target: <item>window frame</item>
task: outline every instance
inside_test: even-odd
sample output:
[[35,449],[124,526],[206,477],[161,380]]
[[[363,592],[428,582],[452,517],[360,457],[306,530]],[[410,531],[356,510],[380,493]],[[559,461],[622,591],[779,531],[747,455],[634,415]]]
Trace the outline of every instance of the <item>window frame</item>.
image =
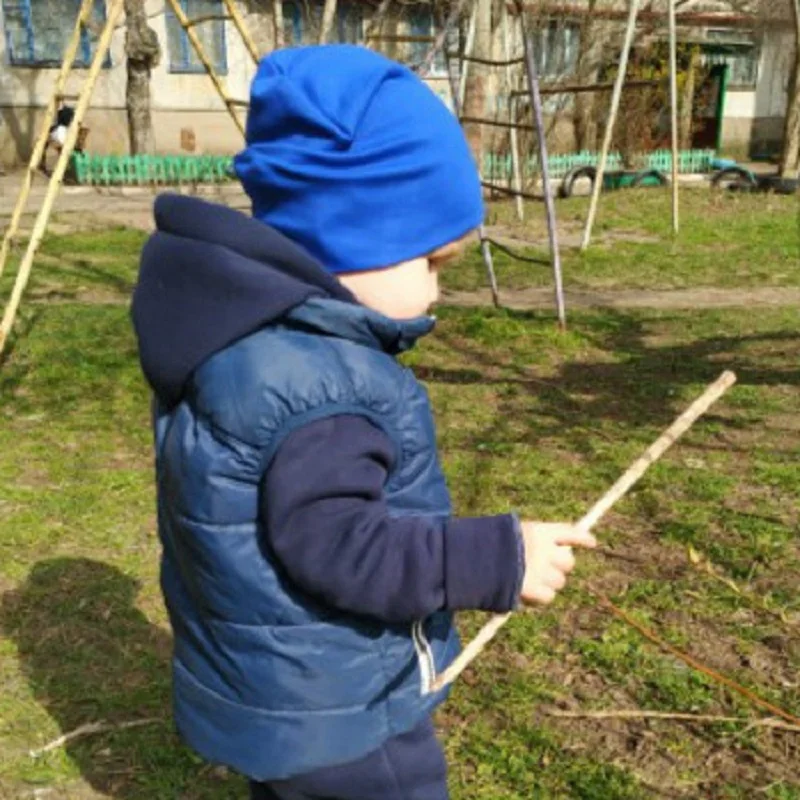
[[[69,17],[70,22],[64,40],[60,56],[51,58],[36,58],[36,30],[33,19],[32,4],[36,0],[0,0],[8,65],[15,68],[58,69],[62,66],[66,52],[66,48],[80,10],[81,1],[76,2],[75,17]],[[92,38],[90,31],[83,27],[81,33],[79,46],[73,65],[73,69],[89,69],[94,56],[96,42]],[[19,55],[15,46],[9,22],[11,12],[21,13],[23,21],[26,43],[26,52],[24,56]],[[104,0],[95,0],[93,7],[93,17],[98,24],[104,25],[107,19],[107,9]],[[106,54],[102,67],[108,70],[112,65],[110,48]]]
[[[314,24],[311,31],[317,33],[321,24],[324,4],[322,0],[306,3],[301,0],[283,0],[282,4],[284,23],[284,39],[287,46],[299,46],[316,42],[306,41],[306,22],[310,11]],[[329,41],[337,43],[364,44],[364,20],[363,7],[359,2],[352,0],[345,0],[337,4],[333,30],[335,36],[331,37]],[[348,23],[350,15],[356,15],[352,22],[357,30],[353,41],[349,41],[346,37]],[[287,35],[287,29],[291,29],[291,40]]]
[[[165,21],[167,28],[166,45],[168,60],[168,73],[179,75],[198,75],[206,74],[206,69],[197,57],[197,64],[192,63],[193,55],[196,59],[196,53],[186,30],[182,28],[171,8],[167,8]],[[218,40],[216,44],[219,48],[220,58],[219,63],[212,63],[217,74],[223,76],[228,75],[229,70],[226,21],[221,19],[208,21],[202,24],[218,26],[217,33]],[[177,61],[170,45],[170,26],[176,26],[177,30],[180,55],[180,62]],[[189,0],[177,0],[184,14],[190,19],[188,7]],[[221,0],[214,0],[218,8],[208,13],[215,14],[219,13],[220,17],[225,15]]]
[[[437,29],[437,23],[432,5],[423,4],[410,7],[410,14],[408,20],[408,30],[410,36],[424,36],[431,37],[432,42],[409,42],[410,53],[405,62],[412,69],[419,67],[429,52],[430,48],[441,31]],[[436,55],[429,71],[423,78],[427,79],[448,78],[448,62],[447,55],[440,50]],[[459,36],[459,29],[455,28],[449,31],[448,39],[445,43],[445,50],[452,46],[452,36]],[[425,50],[418,61],[413,51],[418,45]],[[423,29],[418,25],[423,17],[427,17],[426,24]]]
[[[580,50],[580,41],[583,33],[581,24],[573,19],[554,19],[544,19],[544,24],[534,31],[534,39],[536,46],[536,60],[538,76],[542,81],[556,82],[560,79],[574,77],[577,72],[577,66]],[[570,33],[574,38],[575,42],[573,53],[568,48]],[[551,61],[555,60],[559,59],[555,70],[549,69]],[[555,45],[559,45],[557,52],[553,49]]]
[[[745,39],[741,36],[722,37],[718,38],[709,30],[706,36],[706,41],[701,46],[702,62],[707,66],[725,65],[728,71],[727,89],[733,91],[744,91],[753,92],[757,90],[762,73],[762,62],[763,50],[758,41],[754,39]],[[747,80],[737,80],[733,70],[732,59],[746,57],[750,59],[752,64],[752,77]],[[715,30],[714,33],[723,33]]]

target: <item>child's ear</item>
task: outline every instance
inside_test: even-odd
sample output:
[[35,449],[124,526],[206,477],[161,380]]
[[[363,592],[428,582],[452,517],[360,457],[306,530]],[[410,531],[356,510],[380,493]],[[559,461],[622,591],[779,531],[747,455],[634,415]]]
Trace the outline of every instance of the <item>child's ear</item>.
[[466,245],[471,238],[474,232],[471,232],[460,239],[445,245],[428,255],[429,262],[432,268],[441,268],[450,263],[458,260],[463,256]]

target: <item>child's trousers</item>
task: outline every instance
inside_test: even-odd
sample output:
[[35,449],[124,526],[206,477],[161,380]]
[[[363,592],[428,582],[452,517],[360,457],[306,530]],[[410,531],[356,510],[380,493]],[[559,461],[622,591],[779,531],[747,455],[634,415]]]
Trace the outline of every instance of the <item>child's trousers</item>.
[[409,732],[388,740],[377,750],[357,761],[335,767],[322,769],[310,774],[283,781],[260,784],[251,782],[251,800],[448,800],[445,759],[429,719]]

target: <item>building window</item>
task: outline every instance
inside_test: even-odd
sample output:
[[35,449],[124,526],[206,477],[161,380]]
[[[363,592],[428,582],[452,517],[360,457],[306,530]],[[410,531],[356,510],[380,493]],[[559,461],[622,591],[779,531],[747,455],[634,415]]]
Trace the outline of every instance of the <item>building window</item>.
[[[221,0],[179,0],[179,4],[187,18],[191,20],[203,19],[193,29],[216,72],[220,74],[227,74],[227,61],[224,11]],[[205,69],[196,52],[186,32],[180,25],[173,11],[167,7],[167,40],[169,56],[170,71],[174,73],[204,73]]]
[[[311,44],[318,41],[321,28],[323,6],[321,2],[307,3],[291,0],[283,3],[284,31],[284,40],[287,45]],[[363,18],[361,6],[355,3],[341,2],[337,4],[335,22],[328,41],[332,43],[358,44],[362,42],[363,34]]]
[[[62,64],[66,48],[74,28],[81,5],[80,0],[2,0],[3,19],[10,64],[15,66],[58,67]],[[106,19],[104,0],[95,0],[92,13],[90,29],[83,28],[75,63],[79,67],[88,67],[94,55],[97,39]],[[106,57],[105,66],[110,66],[110,57]]]
[[707,66],[723,65],[728,67],[728,85],[733,88],[746,89],[755,89],[758,83],[761,52],[755,41],[745,32],[720,29],[709,29],[705,35],[709,43],[702,46],[702,61]]
[[552,80],[570,76],[575,74],[578,62],[580,41],[580,26],[576,23],[551,20],[537,30],[534,39],[536,44],[537,64],[540,78]]
[[[414,70],[422,65],[434,43],[434,39],[439,32],[434,21],[433,10],[431,6],[417,6],[411,8],[408,18],[408,35],[413,38],[419,38],[419,41],[411,41],[408,46],[406,64]],[[435,55],[430,74],[434,76],[447,75],[447,59],[445,54],[440,48]],[[454,51],[458,51],[458,28],[449,30],[445,47]]]

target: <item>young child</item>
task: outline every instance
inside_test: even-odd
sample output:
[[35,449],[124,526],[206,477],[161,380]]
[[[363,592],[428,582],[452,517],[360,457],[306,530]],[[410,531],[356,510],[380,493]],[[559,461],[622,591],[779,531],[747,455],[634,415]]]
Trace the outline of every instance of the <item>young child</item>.
[[570,546],[593,546],[594,540],[565,524],[520,523],[514,515],[469,519],[454,517],[437,454],[434,425],[424,388],[394,358],[434,328],[427,310],[438,297],[438,275],[483,217],[480,182],[459,124],[436,96],[407,69],[361,47],[329,46],[281,50],[263,60],[253,84],[246,148],[235,160],[238,174],[253,203],[253,218],[191,198],[164,195],[156,203],[157,232],[146,245],[132,311],[143,370],[153,390],[159,530],[163,546],[162,585],[174,633],[174,714],[187,744],[211,761],[228,765],[251,778],[252,797],[286,800],[446,800],[446,767],[429,716],[446,695],[429,689],[460,649],[451,614],[463,608],[505,612],[524,602],[550,603],[575,563]]

